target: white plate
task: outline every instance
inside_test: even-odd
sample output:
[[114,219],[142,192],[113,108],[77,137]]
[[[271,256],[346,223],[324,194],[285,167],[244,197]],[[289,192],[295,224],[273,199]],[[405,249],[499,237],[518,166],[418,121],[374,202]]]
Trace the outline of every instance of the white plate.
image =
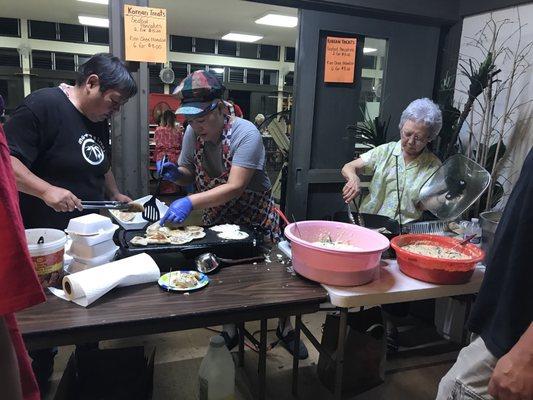
[[[135,217],[130,221],[123,221],[110,212],[111,215],[122,228],[126,230],[137,230],[142,229],[146,226],[148,222],[142,216],[142,212],[136,213]],[[156,203],[160,213],[160,217],[161,219],[169,208],[164,203],[157,199],[156,198]],[[134,202],[144,205],[153,195],[149,195],[138,199],[134,200]]]
[[177,270],[172,272],[166,273],[159,278],[158,283],[162,289],[169,291],[186,292],[196,290],[201,288],[205,286],[209,283],[209,278],[205,274],[195,271],[178,271],[184,273],[195,273],[199,275],[199,277],[197,285],[186,287],[188,288],[177,287],[170,284],[170,278],[171,274],[179,273]]

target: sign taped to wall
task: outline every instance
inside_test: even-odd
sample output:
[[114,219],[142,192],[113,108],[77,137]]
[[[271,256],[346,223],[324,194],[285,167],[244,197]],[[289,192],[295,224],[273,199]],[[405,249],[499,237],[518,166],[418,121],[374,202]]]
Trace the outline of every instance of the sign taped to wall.
[[135,61],[167,63],[167,9],[134,6],[126,4],[124,6],[124,29],[125,51],[125,59],[129,61]]
[[325,64],[324,73],[324,83],[354,83],[355,75],[355,68],[356,50],[357,38],[338,37],[328,36],[326,38]]

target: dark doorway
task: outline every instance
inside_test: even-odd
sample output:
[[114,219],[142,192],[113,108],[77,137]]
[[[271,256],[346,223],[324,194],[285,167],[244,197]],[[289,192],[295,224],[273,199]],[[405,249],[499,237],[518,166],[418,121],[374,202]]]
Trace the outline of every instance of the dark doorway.
[[247,91],[237,90],[228,90],[228,99],[234,101],[241,109],[243,113],[243,118],[249,120],[250,120],[250,96],[251,92]]

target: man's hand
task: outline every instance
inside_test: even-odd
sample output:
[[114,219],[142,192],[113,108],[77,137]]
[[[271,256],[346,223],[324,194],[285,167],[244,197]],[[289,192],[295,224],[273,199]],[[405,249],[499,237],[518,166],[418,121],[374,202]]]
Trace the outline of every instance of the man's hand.
[[533,400],[533,356],[531,351],[523,351],[513,348],[497,362],[488,386],[488,393],[498,400]]
[[160,225],[163,226],[167,222],[178,223],[182,223],[189,215],[193,207],[191,201],[189,197],[183,197],[173,202],[170,206],[166,213],[160,221]]
[[345,202],[348,203],[354,199],[360,192],[360,181],[359,177],[355,176],[354,178],[348,180],[346,184],[344,186],[342,191],[342,195]]
[[167,181],[176,182],[183,174],[179,171],[179,167],[175,164],[171,162],[166,162],[158,161],[156,164],[157,172],[163,179]]
[[118,193],[111,197],[111,200],[116,201],[128,203],[130,203],[134,201],[128,196],[121,193]]
[[68,190],[58,187],[50,185],[46,190],[42,193],[41,198],[46,204],[58,212],[70,212],[76,209],[81,210],[83,209],[81,202],[73,193]]

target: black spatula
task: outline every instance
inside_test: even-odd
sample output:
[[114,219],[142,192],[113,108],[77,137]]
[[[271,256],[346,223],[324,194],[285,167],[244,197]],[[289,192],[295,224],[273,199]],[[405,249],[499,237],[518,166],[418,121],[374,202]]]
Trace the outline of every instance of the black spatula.
[[[160,187],[163,176],[163,169],[162,169],[159,177],[157,183],[155,194],[145,203],[143,207],[142,217],[146,220],[153,223],[159,220],[161,216],[158,208],[156,200],[160,192]],[[162,160],[162,166],[168,161],[168,157],[165,155]]]

